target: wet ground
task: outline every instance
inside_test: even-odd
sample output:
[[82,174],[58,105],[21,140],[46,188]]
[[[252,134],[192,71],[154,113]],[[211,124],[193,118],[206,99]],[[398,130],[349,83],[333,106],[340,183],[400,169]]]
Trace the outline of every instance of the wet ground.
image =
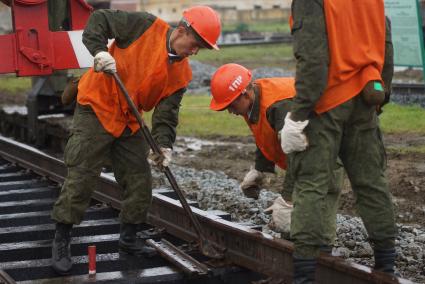
[[[425,137],[411,134],[395,135],[390,134],[384,137],[387,147],[391,149],[387,152],[388,165],[387,172],[390,189],[393,195],[397,213],[397,222],[412,224],[419,224],[425,227],[425,153],[405,153],[395,149],[415,145],[413,146],[425,145]],[[176,144],[178,153],[174,156],[177,165],[203,170],[221,171],[231,178],[241,181],[246,173],[254,162],[255,145],[251,137],[213,137],[201,147],[192,141],[185,141],[181,138]],[[347,178],[345,178],[344,186],[339,209],[340,213],[355,215],[354,198]],[[285,172],[278,169],[276,174],[267,174],[266,182],[263,187],[268,191],[281,192]]]
[[[252,138],[248,137],[212,137],[208,140],[199,140],[194,138],[180,137],[176,143],[174,161],[171,168],[187,197],[198,202],[203,210],[222,210],[231,214],[233,220],[245,223],[250,223],[261,227],[263,232],[269,233],[276,237],[290,238],[288,234],[280,234],[273,231],[268,227],[270,216],[264,213],[264,209],[270,206],[281,190],[285,173],[281,169],[275,174],[268,174],[266,182],[258,200],[245,197],[239,187],[240,182],[253,163],[255,148]],[[425,283],[425,154],[415,153],[405,153],[399,150],[408,147],[425,145],[425,137],[412,134],[386,135],[385,139],[388,150],[388,166],[387,171],[390,189],[394,198],[398,234],[396,242],[397,260],[396,264],[397,270],[402,276],[418,283]],[[356,217],[353,195],[346,177],[337,218],[337,237],[334,247],[333,254],[369,266],[373,266],[373,250],[368,241],[367,233],[360,218]],[[165,179],[159,172],[154,173],[154,187],[160,187],[167,186]]]

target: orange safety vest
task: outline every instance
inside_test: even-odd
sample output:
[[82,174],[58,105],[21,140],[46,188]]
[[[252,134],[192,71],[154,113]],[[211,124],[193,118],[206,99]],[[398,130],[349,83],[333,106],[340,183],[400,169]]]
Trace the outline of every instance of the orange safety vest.
[[250,123],[248,117],[244,116],[245,120],[250,128],[255,138],[256,145],[267,159],[273,162],[283,169],[286,169],[286,156],[282,150],[280,141],[278,139],[278,134],[271,126],[267,119],[266,111],[273,104],[278,101],[295,97],[295,83],[294,78],[266,78],[256,80],[255,84],[259,87],[260,91],[259,102],[260,106],[258,123],[254,124]]
[[384,2],[381,0],[371,0],[366,2],[355,0],[324,0],[324,8],[327,30],[330,62],[329,66],[327,87],[317,103],[316,102],[315,111],[320,114],[334,108],[339,105],[351,99],[360,93],[368,81],[377,80],[383,84],[381,73],[383,68],[385,55],[385,25]]
[[[157,18],[150,28],[141,35],[138,39],[125,49],[119,48],[115,42],[110,46],[109,51],[116,61],[117,71],[139,111],[149,111],[157,105],[162,99],[187,86],[192,78],[192,72],[187,58],[171,64],[168,61],[168,52],[166,46],[166,35],[170,25]],[[136,119],[132,114],[124,97],[112,76],[102,73],[95,73],[92,67],[81,79],[78,86],[78,103],[82,105],[90,105],[104,128],[115,137],[119,137],[127,126],[131,129],[132,133],[136,132],[140,127]]]

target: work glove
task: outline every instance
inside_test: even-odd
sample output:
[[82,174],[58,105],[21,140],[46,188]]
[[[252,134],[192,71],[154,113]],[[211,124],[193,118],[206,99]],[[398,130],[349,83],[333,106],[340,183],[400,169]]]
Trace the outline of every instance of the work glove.
[[298,152],[303,151],[307,148],[308,144],[307,138],[303,132],[304,128],[308,125],[309,121],[308,120],[302,121],[296,122],[298,121],[293,121],[290,117],[291,113],[289,111],[286,116],[284,121],[284,125],[281,131],[280,130],[281,139],[280,139],[283,152],[287,154],[294,152]]
[[116,68],[116,62],[115,60],[109,52],[104,51],[100,51],[95,55],[94,60],[94,68],[95,72],[115,73],[117,69]]
[[151,149],[150,151],[148,159],[150,160],[152,164],[156,166],[161,170],[162,170],[170,165],[172,158],[172,149],[170,148],[160,147],[161,154],[154,153]]
[[240,187],[246,197],[251,198],[258,199],[260,191],[260,187],[262,184],[263,180],[265,176],[263,172],[257,171],[252,165],[250,171],[246,174],[241,184],[240,183]]
[[293,209],[293,206],[287,202],[281,197],[279,197],[274,200],[273,204],[264,211],[265,213],[272,214],[271,220],[269,223],[269,227],[273,230],[280,233],[290,233],[291,218],[291,214]]

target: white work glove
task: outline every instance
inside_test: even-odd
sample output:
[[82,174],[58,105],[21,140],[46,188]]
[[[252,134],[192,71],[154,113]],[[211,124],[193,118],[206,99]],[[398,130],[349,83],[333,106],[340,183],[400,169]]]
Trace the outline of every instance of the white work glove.
[[294,121],[290,118],[291,113],[289,111],[285,118],[285,122],[283,127],[280,133],[281,139],[280,139],[283,152],[287,154],[294,152],[298,152],[303,151],[307,148],[308,144],[307,138],[303,132],[304,128],[308,125],[309,121],[307,120],[298,122]]
[[261,189],[260,188],[261,185],[265,176],[263,172],[257,171],[252,165],[250,171],[246,174],[241,184],[240,183],[240,187],[246,197],[257,199],[258,199],[259,193]]
[[291,214],[293,209],[293,206],[285,201],[282,197],[277,197],[271,206],[263,212],[272,214],[272,218],[268,226],[273,230],[277,232],[284,233],[290,233],[291,218]]
[[117,69],[116,68],[116,64],[115,60],[109,52],[104,51],[100,51],[95,55],[94,60],[94,68],[95,72],[115,73]]
[[172,149],[170,148],[161,147],[160,149],[162,154],[163,155],[154,153],[153,152],[151,149],[150,151],[148,159],[150,160],[152,164],[156,166],[161,170],[163,170],[164,167],[168,167],[170,165],[172,158]]

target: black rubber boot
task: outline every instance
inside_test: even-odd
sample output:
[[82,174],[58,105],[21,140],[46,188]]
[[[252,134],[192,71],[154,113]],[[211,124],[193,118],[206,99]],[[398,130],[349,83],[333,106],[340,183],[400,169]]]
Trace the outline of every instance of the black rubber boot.
[[317,260],[313,258],[309,259],[298,258],[294,257],[293,259],[294,271],[294,280],[293,284],[312,284],[314,283],[316,267]]
[[156,249],[146,245],[143,240],[137,238],[136,234],[138,225],[134,224],[122,223],[120,229],[119,249],[122,251],[132,255],[139,256],[153,257],[156,253]]
[[55,236],[52,245],[52,267],[58,274],[65,275],[69,274],[72,267],[71,252],[70,248],[71,234],[72,224],[57,223],[56,226]]
[[390,249],[382,249],[378,250],[378,249],[374,250],[375,264],[375,265],[374,269],[380,271],[388,273],[392,275],[396,275],[394,270],[396,254],[394,247]]

